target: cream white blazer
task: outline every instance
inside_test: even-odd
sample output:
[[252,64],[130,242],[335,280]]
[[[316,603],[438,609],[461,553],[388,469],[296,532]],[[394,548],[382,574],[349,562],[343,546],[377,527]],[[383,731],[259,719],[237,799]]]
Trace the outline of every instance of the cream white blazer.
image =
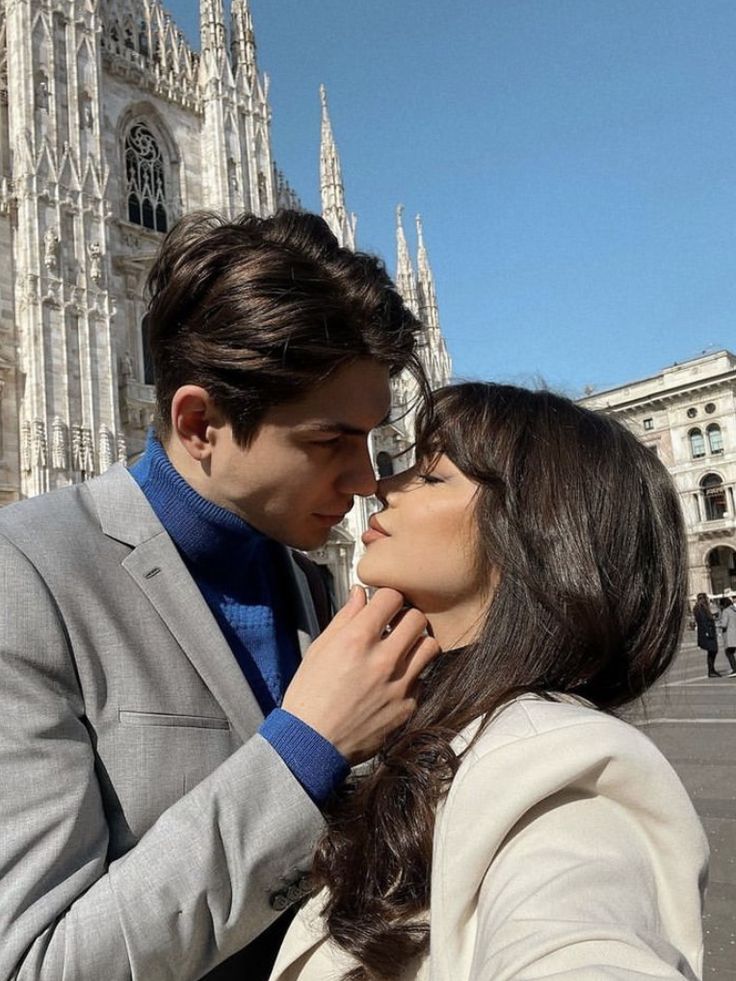
[[[702,827],[678,776],[650,740],[633,727],[575,700],[551,702],[525,695],[501,710],[465,755],[446,799],[439,809],[434,840],[429,956],[406,972],[404,981],[522,981],[553,978],[574,981],[701,978],[702,969],[701,912],[709,849]],[[287,935],[270,981],[336,981],[355,964],[325,939],[320,911],[325,895],[317,895],[300,912]],[[456,749],[465,747],[477,728],[477,722],[456,739]]]

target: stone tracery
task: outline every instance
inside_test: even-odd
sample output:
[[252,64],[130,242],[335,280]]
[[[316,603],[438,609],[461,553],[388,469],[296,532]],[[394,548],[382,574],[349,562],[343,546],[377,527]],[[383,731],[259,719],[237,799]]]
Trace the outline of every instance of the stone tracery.
[[128,219],[133,223],[160,232],[166,232],[168,227],[168,217],[166,199],[166,183],[163,157],[155,136],[144,123],[136,122],[130,127],[125,140],[125,158]]

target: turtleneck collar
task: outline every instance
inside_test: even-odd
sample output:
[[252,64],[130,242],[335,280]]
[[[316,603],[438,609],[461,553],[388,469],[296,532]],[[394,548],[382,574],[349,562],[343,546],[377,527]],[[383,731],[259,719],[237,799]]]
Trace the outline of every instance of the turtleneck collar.
[[270,540],[234,513],[201,496],[175,469],[154,432],[150,429],[144,454],[129,471],[141,488],[160,521],[187,561],[193,566],[214,568],[221,563],[227,568],[230,559],[236,556],[241,563]]

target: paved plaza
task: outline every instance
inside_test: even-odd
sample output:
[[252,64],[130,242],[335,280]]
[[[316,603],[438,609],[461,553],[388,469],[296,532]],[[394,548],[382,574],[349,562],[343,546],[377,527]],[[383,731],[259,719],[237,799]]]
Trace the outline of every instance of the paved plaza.
[[[636,722],[654,741],[676,769],[689,793],[704,825],[711,846],[711,867],[704,922],[706,952],[704,978],[720,981],[736,981],[736,678],[707,678],[705,654],[695,646],[693,633],[688,631],[679,656],[669,675],[636,710]],[[715,666],[724,673],[729,670],[721,649]]]

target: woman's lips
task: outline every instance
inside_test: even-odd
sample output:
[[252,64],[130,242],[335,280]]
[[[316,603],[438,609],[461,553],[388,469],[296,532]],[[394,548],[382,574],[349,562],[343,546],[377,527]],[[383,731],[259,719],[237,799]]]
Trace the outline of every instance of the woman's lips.
[[380,539],[390,537],[389,535],[381,525],[375,515],[369,519],[369,528],[363,534],[361,537],[363,544],[367,546],[371,543]]

